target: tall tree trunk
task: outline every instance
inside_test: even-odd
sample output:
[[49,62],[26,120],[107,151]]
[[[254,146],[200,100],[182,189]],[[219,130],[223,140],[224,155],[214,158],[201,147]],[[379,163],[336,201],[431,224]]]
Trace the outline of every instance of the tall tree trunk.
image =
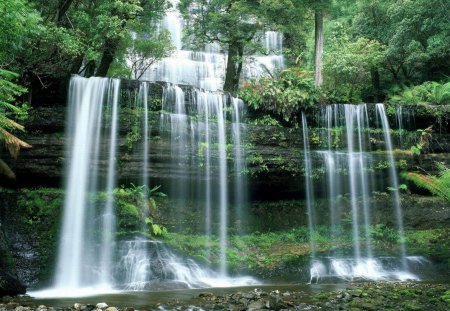
[[62,21],[62,20],[67,12],[74,1],[72,0],[60,0],[59,3],[56,16],[56,21],[59,25]]
[[105,44],[101,60],[96,72],[96,76],[103,77],[107,75],[109,68],[114,59],[114,56],[119,42],[115,40],[107,40]]
[[223,90],[230,93],[234,94],[238,88],[240,76],[242,69],[243,43],[238,42],[234,41],[229,44],[227,62],[225,80]]
[[322,67],[323,45],[323,11],[319,8],[315,13],[315,40],[314,63],[314,81],[316,86],[321,86],[323,83]]
[[378,103],[382,101],[382,95],[381,90],[380,77],[378,69],[374,68],[372,68],[370,72],[371,72],[371,75],[372,85],[374,89],[374,101]]

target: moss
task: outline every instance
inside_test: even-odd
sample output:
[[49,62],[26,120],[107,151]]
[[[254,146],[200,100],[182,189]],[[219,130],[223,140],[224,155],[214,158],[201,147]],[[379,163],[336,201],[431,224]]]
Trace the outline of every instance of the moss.
[[63,190],[52,188],[39,188],[35,189],[23,189],[16,193],[10,193],[16,197],[16,213],[21,216],[17,219],[19,228],[23,233],[36,239],[35,242],[39,255],[39,265],[40,269],[38,278],[44,283],[49,280],[52,273],[56,257],[57,246],[59,234],[61,213],[63,208]]
[[[228,264],[232,271],[248,271],[254,273],[256,269],[273,269],[278,267],[294,265],[302,262],[307,263],[311,257],[309,238],[309,231],[305,226],[290,230],[262,233],[256,233],[240,236],[234,236],[229,239],[229,247],[227,251],[227,258]],[[432,229],[428,230],[409,230],[405,231],[407,247],[415,254],[423,255],[444,261],[450,259],[450,253],[442,253],[442,249],[448,249],[448,236],[450,229]],[[206,236],[175,233],[170,233],[164,238],[165,242],[179,252],[187,256],[204,258],[215,265],[219,263],[220,246],[217,237],[212,237],[209,241]],[[324,256],[338,249],[343,255],[352,253],[352,233],[351,228],[338,228],[337,232],[332,232],[328,226],[319,226],[313,233],[316,245],[316,250]],[[372,244],[374,248],[374,253],[381,255],[394,255],[399,253],[398,245],[399,237],[397,229],[388,227],[382,224],[371,227]],[[365,238],[361,232],[360,241],[364,242]],[[331,239],[333,234],[337,236],[336,240]]]

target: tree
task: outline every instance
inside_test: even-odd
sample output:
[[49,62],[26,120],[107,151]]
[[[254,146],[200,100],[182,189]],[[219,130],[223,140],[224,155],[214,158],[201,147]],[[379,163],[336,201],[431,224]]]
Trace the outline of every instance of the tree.
[[361,0],[359,4],[359,11],[354,21],[353,33],[357,36],[361,36],[379,41],[386,46],[386,61],[382,67],[386,67],[393,82],[398,84],[407,83],[419,83],[429,80],[438,80],[450,76],[450,28],[448,6],[448,1],[444,0],[405,0],[401,1],[375,0],[371,1]]
[[132,46],[127,49],[127,59],[132,64],[127,78],[140,79],[147,70],[160,59],[170,56],[173,52],[174,48],[171,44],[169,31],[163,31],[157,35],[157,40],[149,40],[147,36],[137,37],[132,39],[130,45]]
[[[146,33],[148,39],[158,44],[158,36],[154,35],[156,26],[154,20],[158,19],[164,11],[166,2],[162,0],[100,0],[96,1],[78,0],[33,0],[35,7],[41,12],[42,20],[39,32],[29,35],[26,44],[15,57],[15,65],[24,80],[28,82],[31,89],[45,88],[51,85],[56,88],[55,84],[65,84],[64,79],[73,74],[77,74],[107,76],[112,62],[123,61],[127,48],[126,43],[130,41],[131,35],[130,31],[139,28],[140,33]],[[162,41],[159,47],[152,50],[159,53],[166,41]]]
[[325,54],[324,61],[324,69],[326,78],[324,87],[334,97],[340,101],[349,102],[358,102],[362,100],[364,95],[367,100],[367,94],[375,93],[369,90],[372,84],[372,72],[382,64],[385,58],[385,47],[377,41],[363,38],[359,38],[354,42],[350,41],[350,38],[340,36],[329,39],[330,46]]
[[264,53],[259,42],[266,30],[279,30],[287,20],[293,20],[294,12],[297,13],[296,0],[281,0],[275,1],[263,0],[259,1],[251,0],[213,0],[209,1],[197,0],[181,0],[180,8],[188,23],[188,35],[197,47],[201,47],[208,43],[217,43],[227,50],[228,55],[223,89],[234,94],[238,87],[243,65],[243,59],[246,54],[257,52]]
[[314,61],[314,81],[316,86],[320,87],[323,83],[322,65],[323,45],[323,9],[317,8],[315,14],[315,38]]
[[[6,70],[0,69],[0,109],[3,111],[0,114],[0,140],[4,143],[10,154],[13,158],[17,158],[18,155],[21,148],[31,148],[30,145],[16,137],[12,132],[15,131],[24,131],[24,127],[12,119],[14,118],[23,119],[26,115],[27,107],[25,106],[19,107],[14,104],[16,97],[26,92],[26,89],[13,82],[18,76],[17,74]],[[5,175],[11,179],[15,179],[15,174],[4,161],[0,157],[0,173]]]

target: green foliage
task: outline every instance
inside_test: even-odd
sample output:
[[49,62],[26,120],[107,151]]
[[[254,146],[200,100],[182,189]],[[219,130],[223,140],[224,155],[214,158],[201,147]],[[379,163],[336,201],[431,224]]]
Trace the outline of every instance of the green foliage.
[[423,174],[413,172],[409,172],[402,175],[405,179],[413,182],[416,185],[421,188],[427,189],[429,191],[433,194],[443,198],[450,202],[450,169],[442,164],[438,164],[440,171],[440,175],[438,176],[425,175]]
[[270,113],[286,122],[296,123],[300,110],[310,107],[319,101],[320,97],[319,91],[315,88],[313,80],[308,73],[298,68],[292,68],[283,71],[279,78],[262,78],[256,81],[246,82],[239,92],[239,95],[252,109]]
[[419,140],[415,145],[411,146],[411,151],[413,155],[418,156],[427,153],[429,150],[430,141],[432,136],[432,130],[433,126],[431,126],[427,128],[422,130],[422,128],[416,131],[420,134],[419,139]]
[[419,104],[446,105],[450,104],[450,82],[445,83],[431,82],[424,82],[423,84],[412,87],[405,87],[399,94],[390,96],[389,102],[395,104],[412,104],[414,105]]
[[30,6],[29,1],[23,0],[1,0],[0,5],[1,20],[0,27],[0,70],[7,64],[13,61],[18,52],[22,50],[26,45],[28,37],[33,34],[39,31],[39,23],[41,20],[37,11]]
[[[309,229],[303,226],[284,231],[266,232],[256,232],[246,235],[230,237],[227,251],[227,257],[228,265],[233,271],[244,270],[272,269],[293,263],[298,265],[302,261],[309,261],[310,255]],[[209,263],[218,264],[220,259],[220,244],[216,236],[209,237],[202,235],[192,235],[180,233],[169,233],[164,236],[164,241],[174,249],[190,257],[204,260]],[[340,226],[333,230],[328,226],[315,226],[313,234],[313,238],[317,246],[317,250],[323,254],[328,254],[333,251],[339,250],[343,255],[352,252],[353,236],[351,227]],[[406,230],[405,235],[407,246],[414,249],[416,253],[443,259],[448,258],[448,253],[441,253],[439,243],[446,243],[449,231],[445,229],[431,229],[427,230]],[[399,234],[397,229],[381,224],[370,226],[370,234],[374,251],[380,254],[396,254],[398,250]],[[365,233],[361,229],[360,241],[365,241]]]
[[376,40],[380,42],[386,46],[385,54],[386,58],[384,65],[381,69],[390,75],[390,82],[399,83],[407,81],[418,83],[432,79],[438,81],[449,74],[450,36],[450,26],[446,9],[447,3],[442,0],[414,0],[400,1],[379,0],[375,1],[359,1],[358,13],[354,19],[352,29],[355,36]]
[[[162,224],[157,224],[155,220],[158,213],[158,208],[154,197],[165,197],[166,195],[159,191],[160,185],[150,189],[144,185],[138,186],[131,184],[129,188],[124,186],[114,189],[113,193],[117,210],[119,230],[123,232],[129,232],[140,231],[144,229],[144,225],[145,223],[147,232],[155,236],[167,234],[167,230]],[[99,199],[105,200],[107,197],[100,195]]]
[[258,125],[265,126],[270,126],[281,127],[281,126],[280,122],[269,115],[265,115],[260,118],[259,118],[252,120],[249,122],[250,124],[260,126]]
[[153,38],[152,39],[148,38],[148,35],[137,37],[131,40],[131,44],[128,45],[127,54],[127,60],[131,63],[131,67],[128,78],[140,79],[145,72],[148,69],[159,60],[172,54],[174,50],[170,40],[170,32],[166,31],[162,31]]
[[[14,82],[18,75],[15,73],[0,68],[0,141],[3,141],[10,154],[13,158],[17,158],[18,155],[21,148],[30,148],[31,146],[18,138],[10,132],[14,131],[24,131],[24,127],[13,120],[13,119],[20,120],[24,120],[27,116],[28,106],[25,104],[19,106],[15,104],[17,98],[27,90]],[[0,158],[0,172],[10,178],[15,178],[15,174],[11,170],[7,164]]]
[[329,99],[333,102],[351,102],[349,103],[361,102],[363,98],[370,89],[372,85],[372,72],[381,65],[384,59],[384,53],[385,47],[379,42],[375,40],[370,40],[362,37],[353,42],[347,37],[336,34],[335,37],[329,38],[330,45],[324,55],[324,89]]

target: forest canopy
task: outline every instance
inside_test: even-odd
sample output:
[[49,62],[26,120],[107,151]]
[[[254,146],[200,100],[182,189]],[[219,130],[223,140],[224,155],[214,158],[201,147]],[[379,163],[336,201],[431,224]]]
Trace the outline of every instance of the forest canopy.
[[[265,52],[258,43],[266,30],[271,30],[283,33],[283,50],[286,60],[286,70],[307,72],[301,79],[315,79],[314,99],[318,102],[379,102],[400,94],[409,88],[431,81],[442,84],[448,82],[450,71],[450,18],[447,0],[359,0],[355,1],[309,0],[213,0],[209,1],[187,0],[176,1],[156,0],[3,0],[0,4],[2,19],[0,26],[0,69],[18,74],[16,82],[28,89],[28,101],[32,102],[31,95],[63,85],[70,75],[75,74],[129,78],[140,78],[143,71],[162,58],[169,56],[174,51],[169,32],[158,30],[158,23],[166,11],[177,5],[186,21],[183,45],[200,48],[208,43],[217,43],[229,55],[223,89],[236,94],[242,85],[242,64],[249,55]],[[243,87],[260,86],[282,77],[283,72],[270,72],[263,76],[261,81],[252,81]]]

